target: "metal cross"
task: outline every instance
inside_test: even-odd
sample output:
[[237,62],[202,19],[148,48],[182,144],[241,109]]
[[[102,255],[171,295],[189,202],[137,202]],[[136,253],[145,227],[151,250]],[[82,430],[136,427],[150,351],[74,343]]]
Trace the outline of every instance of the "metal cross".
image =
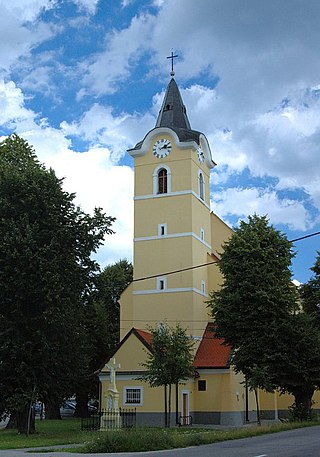
[[173,50],[171,53],[171,56],[167,56],[167,59],[171,59],[171,71],[170,75],[173,76],[174,76],[175,72],[174,74],[173,63],[174,58],[177,58],[178,56],[179,55],[174,55]]

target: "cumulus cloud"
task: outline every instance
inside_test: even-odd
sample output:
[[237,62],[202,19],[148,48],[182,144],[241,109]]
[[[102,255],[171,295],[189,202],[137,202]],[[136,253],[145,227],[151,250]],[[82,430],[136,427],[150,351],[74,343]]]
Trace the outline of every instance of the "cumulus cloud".
[[88,13],[93,14],[97,11],[96,10],[99,0],[74,0],[74,3],[77,4],[80,9],[83,9],[87,11]]
[[93,147],[81,153],[72,149],[71,140],[67,138],[65,130],[51,127],[45,119],[38,119],[37,114],[25,108],[25,102],[23,94],[12,81],[7,83],[1,82],[0,87],[0,123],[15,131],[33,146],[40,161],[48,167],[53,168],[59,178],[64,178],[64,189],[71,193],[76,193],[75,202],[87,212],[92,212],[94,207],[101,207],[107,215],[117,218],[113,228],[116,234],[106,238],[105,244],[98,252],[97,259],[102,266],[117,261],[120,257],[132,259],[133,217],[133,171],[131,167],[118,165],[112,156],[111,150],[101,146]]
[[[50,0],[14,0],[9,3],[2,2],[0,20],[0,73],[6,74],[14,63],[15,64],[20,57],[29,55],[32,48],[38,44],[44,41],[53,35],[53,27],[49,24],[39,21],[35,21],[41,10],[55,6]],[[32,27],[29,25],[32,20]]]
[[9,129],[15,129],[19,126],[21,128],[29,128],[34,125],[34,113],[25,107],[23,94],[13,81],[5,82],[4,80],[0,80],[0,125],[2,125]]
[[64,189],[71,193],[76,193],[75,202],[87,212],[92,213],[94,207],[101,207],[106,214],[117,218],[113,228],[116,234],[106,238],[105,245],[99,251],[97,259],[102,266],[116,261],[121,257],[132,258],[133,220],[133,171],[131,167],[127,166],[116,165],[112,159],[110,149],[101,147],[96,147],[80,153],[72,150],[70,140],[66,139],[63,131],[48,127],[44,127],[30,131],[21,132],[21,136],[25,138],[34,146],[39,159],[48,167],[52,167],[59,178],[64,178]]
[[272,224],[279,224],[286,225],[292,230],[305,230],[310,228],[309,214],[303,204],[295,200],[291,200],[287,198],[283,199],[279,198],[275,191],[268,189],[249,188],[245,189],[241,188],[231,188],[217,193],[213,193],[212,200],[212,207],[214,212],[227,221],[230,216],[236,216],[240,219],[245,219],[247,216],[255,213],[261,215],[267,215]]
[[121,30],[114,30],[106,34],[105,41],[105,51],[92,57],[90,63],[85,62],[82,66],[84,74],[83,83],[86,88],[86,91],[81,91],[81,95],[87,93],[102,94],[115,92],[118,86],[119,82],[124,81],[130,77],[130,69],[139,59],[145,51],[149,49],[149,43],[153,32],[153,28],[156,21],[154,16],[147,14],[133,17],[129,27]]
[[149,113],[142,116],[134,115],[130,115],[125,113],[119,116],[114,116],[112,112],[112,107],[108,106],[103,106],[96,103],[87,111],[83,115],[79,121],[75,121],[69,124],[62,121],[61,126],[65,135],[73,136],[77,136],[87,140],[92,146],[105,145],[111,148],[111,157],[114,162],[118,162],[125,154],[127,148],[131,147],[146,134],[146,132],[154,126],[154,119]]

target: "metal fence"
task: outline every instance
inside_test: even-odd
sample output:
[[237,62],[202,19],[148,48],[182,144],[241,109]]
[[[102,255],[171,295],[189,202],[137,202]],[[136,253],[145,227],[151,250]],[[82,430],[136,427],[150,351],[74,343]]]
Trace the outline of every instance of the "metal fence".
[[93,414],[89,417],[81,419],[81,431],[105,430],[112,429],[128,428],[132,428],[136,426],[136,409],[123,409],[119,408],[119,411],[111,410],[112,409],[102,410]]

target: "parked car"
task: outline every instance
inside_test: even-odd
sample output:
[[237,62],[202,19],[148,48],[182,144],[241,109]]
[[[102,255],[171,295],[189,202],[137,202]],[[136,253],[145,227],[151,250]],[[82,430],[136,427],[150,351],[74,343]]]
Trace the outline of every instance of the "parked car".
[[65,400],[67,401],[64,401],[60,408],[60,411],[61,417],[72,417],[74,414],[76,407],[76,403],[73,401]]
[[[65,400],[62,405],[61,404],[60,411],[61,417],[73,417],[75,412],[76,406],[76,401],[74,400]],[[89,415],[96,413],[98,410],[98,402],[95,400],[90,400],[88,403],[88,409]]]

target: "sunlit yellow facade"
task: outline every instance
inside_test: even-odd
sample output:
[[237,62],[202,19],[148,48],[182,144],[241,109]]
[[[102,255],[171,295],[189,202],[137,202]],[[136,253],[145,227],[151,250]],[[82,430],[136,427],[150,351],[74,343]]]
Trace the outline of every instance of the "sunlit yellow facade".
[[[195,341],[195,377],[178,387],[178,416],[189,416],[197,423],[243,425],[247,419],[256,420],[256,403],[253,393],[246,391],[243,376],[234,372],[228,360],[222,363],[219,354],[206,354],[201,345],[204,341],[204,333],[210,319],[206,302],[211,291],[218,290],[223,281],[217,265],[223,244],[232,235],[232,230],[216,215],[210,212],[210,173],[215,165],[206,136],[191,129],[175,80],[171,80],[155,128],[148,132],[144,139],[129,151],[134,161],[134,281],[123,293],[120,300],[120,344],[114,356],[120,366],[116,376],[120,407],[136,406],[138,413],[138,423],[152,425],[163,424],[164,398],[163,388],[151,388],[140,379],[144,369],[142,365],[150,348],[148,329],[166,323],[172,327],[179,323]],[[262,417],[275,419],[284,414],[293,402],[291,397],[259,392]],[[101,386],[101,405],[105,408],[109,382],[109,370],[106,365],[100,374]],[[207,359],[196,365],[200,349]],[[176,392],[173,388],[172,397],[173,412],[176,404]],[[135,402],[130,396],[134,392]],[[174,110],[179,110],[176,118]]]

